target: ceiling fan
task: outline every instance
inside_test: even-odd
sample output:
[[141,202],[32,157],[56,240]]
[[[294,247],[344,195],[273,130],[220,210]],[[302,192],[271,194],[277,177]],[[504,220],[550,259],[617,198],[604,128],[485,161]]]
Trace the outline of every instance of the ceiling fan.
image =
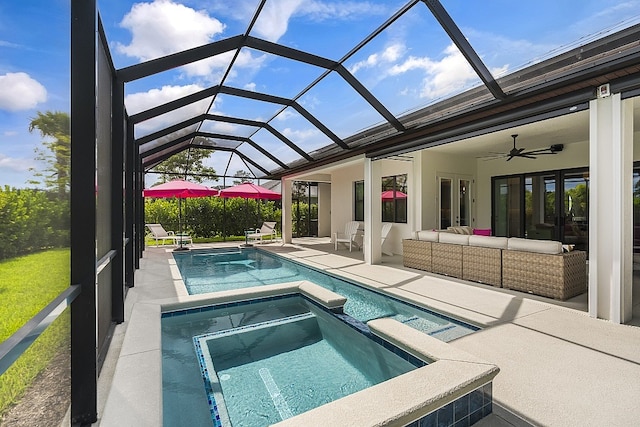
[[507,161],[509,161],[515,157],[520,157],[532,159],[536,159],[536,156],[541,155],[555,154],[563,150],[563,144],[556,144],[552,145],[548,148],[525,151],[525,148],[516,148],[516,139],[519,134],[514,134],[510,136],[513,138],[513,147],[507,154],[503,154],[496,158],[507,157]]

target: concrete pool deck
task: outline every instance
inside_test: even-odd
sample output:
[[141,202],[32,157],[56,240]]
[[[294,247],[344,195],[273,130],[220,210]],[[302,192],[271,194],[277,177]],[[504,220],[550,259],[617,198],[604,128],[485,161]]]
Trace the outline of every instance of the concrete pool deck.
[[[335,251],[327,239],[295,239],[295,245],[265,244],[260,247],[305,264],[356,280],[367,285],[452,315],[483,327],[482,331],[451,341],[449,345],[495,364],[502,370],[493,381],[494,414],[475,425],[491,426],[496,425],[602,426],[635,426],[640,418],[640,314],[639,292],[634,292],[634,318],[630,325],[618,325],[589,317],[586,313],[586,294],[563,303],[516,292],[430,274],[402,267],[402,256],[383,257],[381,265],[368,266],[363,263],[362,252]],[[126,321],[117,327],[99,378],[99,426],[134,425],[121,422],[134,419],[136,426],[152,425],[157,416],[146,412],[145,400],[160,399],[160,390],[148,389],[148,393],[123,407],[122,398],[130,388],[140,388],[140,376],[128,370],[134,360],[144,367],[144,360],[136,349],[144,348],[144,341],[159,340],[159,330],[157,337],[135,337],[135,331],[128,328],[132,316],[144,316],[144,305],[135,303],[187,295],[180,287],[176,268],[169,263],[172,258],[170,249],[150,247],[146,249],[135,277],[135,287],[128,291],[126,302]],[[127,346],[125,342],[136,342],[136,347]]]

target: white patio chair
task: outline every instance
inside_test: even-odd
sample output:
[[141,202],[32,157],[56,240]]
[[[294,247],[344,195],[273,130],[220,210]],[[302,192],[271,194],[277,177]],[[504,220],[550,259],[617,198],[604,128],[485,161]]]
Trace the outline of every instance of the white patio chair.
[[184,234],[180,235],[175,234],[173,231],[166,231],[161,224],[146,224],[146,226],[150,231],[152,236],[155,240],[156,246],[159,246],[159,242],[161,239],[164,246],[166,240],[170,240],[173,245],[178,245],[181,241],[183,245],[184,244],[188,243],[193,246],[192,238],[189,236]]
[[350,253],[354,244],[359,250],[361,246],[360,243],[357,239],[359,225],[359,221],[350,221],[345,224],[345,229],[344,233],[335,232],[333,237],[335,250],[339,249],[338,248],[338,243],[348,244]]
[[276,225],[276,222],[263,222],[262,227],[252,232],[247,232],[246,237],[247,241],[252,240],[263,242],[267,238],[271,241],[275,241],[277,234],[275,229]]
[[381,234],[381,250],[383,254],[390,256],[394,255],[393,254],[392,252],[384,250],[384,244],[386,239],[388,235],[391,230],[393,224],[391,223],[385,223],[382,225]]

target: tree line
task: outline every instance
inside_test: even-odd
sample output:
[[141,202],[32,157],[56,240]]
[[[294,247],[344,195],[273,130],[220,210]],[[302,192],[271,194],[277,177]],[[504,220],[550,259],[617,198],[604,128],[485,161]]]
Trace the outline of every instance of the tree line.
[[[68,247],[70,243],[70,196],[71,154],[70,117],[68,113],[57,111],[38,112],[29,122],[29,131],[39,133],[43,139],[41,145],[35,148],[34,158],[40,163],[40,167],[30,169],[33,177],[26,183],[36,188],[20,189],[0,186],[0,250],[0,260],[26,254],[53,247]],[[183,230],[196,237],[209,238],[224,236],[244,236],[244,230],[260,227],[263,221],[280,221],[280,202],[236,199],[204,198],[183,200],[182,218]],[[212,154],[211,150],[188,149],[175,155],[155,167],[153,172],[159,175],[157,184],[180,178],[197,182],[217,176],[216,171],[203,162]],[[146,199],[145,204],[146,223],[161,223],[165,228],[178,231],[180,218],[177,199]],[[251,181],[250,173],[237,170],[233,184]]]

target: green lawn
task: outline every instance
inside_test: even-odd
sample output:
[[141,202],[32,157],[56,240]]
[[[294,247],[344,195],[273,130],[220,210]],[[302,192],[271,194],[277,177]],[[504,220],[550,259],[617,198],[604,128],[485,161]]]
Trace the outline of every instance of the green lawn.
[[[213,243],[227,241],[227,242],[232,241],[240,241],[245,242],[245,236],[227,236],[224,240],[220,235],[215,237],[210,237],[206,238],[202,237],[197,237],[193,238],[193,243]],[[155,239],[149,236],[146,236],[145,243],[146,246],[155,247],[156,244]],[[170,246],[169,244],[170,240],[165,241],[165,246]]]
[[[70,278],[70,249],[56,249],[7,260],[0,262],[0,297],[2,301],[0,305],[0,342],[6,339],[23,325],[69,286]],[[18,400],[37,375],[44,369],[52,358],[60,351],[67,351],[70,339],[70,321],[69,310],[65,311],[0,378],[0,416],[14,403]]]

